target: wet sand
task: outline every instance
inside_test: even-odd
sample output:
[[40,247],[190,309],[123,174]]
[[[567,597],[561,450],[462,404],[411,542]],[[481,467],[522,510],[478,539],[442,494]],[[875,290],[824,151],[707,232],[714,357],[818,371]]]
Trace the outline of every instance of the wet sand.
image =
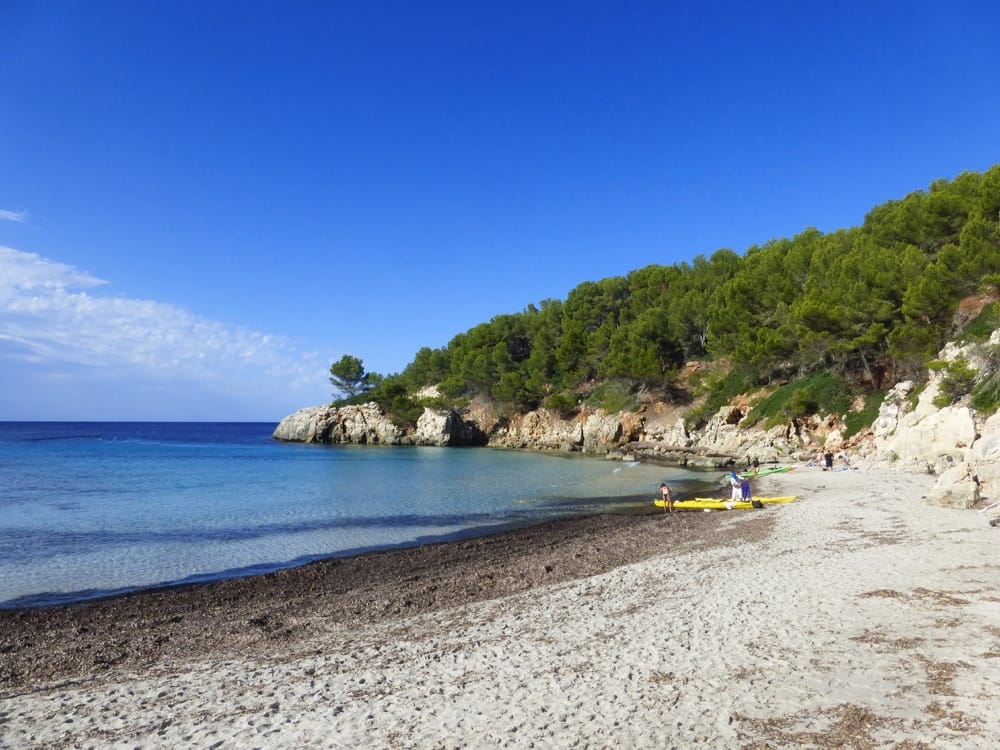
[[[657,555],[732,542],[733,529],[720,535],[717,515],[652,511],[646,514],[610,514],[549,522],[524,529],[470,539],[320,561],[268,574],[173,589],[148,591],[83,604],[16,611],[0,611],[0,695],[15,693],[55,681],[97,679],[123,669],[182,668],[185,661],[248,655],[259,657],[296,648],[296,644],[333,628],[349,628],[425,613],[597,574]],[[761,519],[738,533],[764,533],[769,525]]]

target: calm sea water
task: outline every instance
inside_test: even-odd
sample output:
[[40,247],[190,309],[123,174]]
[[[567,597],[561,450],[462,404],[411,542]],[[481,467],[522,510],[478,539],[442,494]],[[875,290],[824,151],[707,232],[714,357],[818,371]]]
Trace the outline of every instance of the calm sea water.
[[335,447],[279,443],[271,439],[274,423],[45,423],[0,423],[0,608],[30,607],[81,600],[140,589],[260,573],[324,557],[475,535],[551,519],[601,511],[646,508],[662,480],[694,489],[706,475],[690,471],[584,457],[495,450],[386,447]]

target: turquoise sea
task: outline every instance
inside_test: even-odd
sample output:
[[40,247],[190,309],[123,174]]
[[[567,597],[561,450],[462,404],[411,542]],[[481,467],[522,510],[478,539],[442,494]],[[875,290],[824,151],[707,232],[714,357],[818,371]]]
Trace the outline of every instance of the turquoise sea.
[[475,448],[339,447],[279,443],[271,439],[274,423],[0,423],[0,608],[6,609],[66,603],[142,589],[261,573],[320,558],[484,534],[555,518],[608,511],[627,512],[649,507],[661,481],[669,481],[681,495],[705,485],[705,473],[579,456]]

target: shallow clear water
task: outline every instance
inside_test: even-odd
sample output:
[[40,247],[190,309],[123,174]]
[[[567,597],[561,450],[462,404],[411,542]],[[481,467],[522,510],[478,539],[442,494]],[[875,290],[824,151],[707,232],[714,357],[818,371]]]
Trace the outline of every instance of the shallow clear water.
[[386,447],[335,447],[277,443],[270,438],[275,424],[155,423],[0,423],[0,608],[34,606],[85,599],[134,589],[264,572],[322,557],[473,535],[559,517],[647,506],[661,481],[694,487],[705,475],[684,470],[574,456],[496,450]]

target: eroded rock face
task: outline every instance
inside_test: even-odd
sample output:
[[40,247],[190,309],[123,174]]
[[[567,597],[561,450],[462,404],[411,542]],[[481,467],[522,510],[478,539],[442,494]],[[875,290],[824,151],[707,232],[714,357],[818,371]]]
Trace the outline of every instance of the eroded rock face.
[[413,437],[414,444],[428,446],[446,446],[451,445],[456,431],[455,420],[456,415],[451,411],[441,411],[427,408],[418,420]]
[[583,425],[576,419],[565,420],[549,410],[541,409],[521,414],[515,414],[496,420],[489,434],[489,446],[519,449],[532,448],[547,450],[577,451],[583,448]]
[[979,485],[973,477],[970,464],[963,462],[943,472],[938,480],[928,493],[926,498],[928,503],[942,506],[968,509],[977,504],[980,499]]
[[641,416],[629,413],[607,415],[602,412],[588,414],[582,426],[583,446],[584,452],[591,453],[607,452],[616,448],[624,443],[635,439],[638,435],[642,423]]
[[979,439],[974,443],[970,452],[970,464],[973,475],[979,481],[980,491],[982,495],[993,500],[1000,500],[1000,411],[984,421]]
[[[932,373],[926,386],[915,400],[912,396],[915,385],[907,380],[898,384],[888,393],[872,429],[872,440],[866,448],[865,464],[869,466],[888,466],[905,471],[936,474],[939,478],[928,495],[928,502],[949,507],[968,508],[979,502],[983,497],[997,497],[1000,493],[1000,418],[997,414],[985,420],[972,409],[961,402],[941,409],[933,404],[941,389],[942,373]],[[962,356],[977,370],[986,366],[986,361],[977,345],[961,347],[950,344],[939,355],[948,362]],[[1000,330],[991,336],[991,344],[1000,343]]]
[[531,448],[605,454],[637,438],[641,432],[643,420],[640,414],[624,413],[607,415],[601,411],[585,411],[568,419],[544,408],[521,414],[512,415],[494,422],[489,432],[488,445],[496,447],[519,448]]
[[688,433],[690,444],[709,454],[721,456],[731,456],[733,461],[738,465],[749,464],[754,458],[761,463],[770,463],[793,460],[796,453],[804,447],[806,437],[798,426],[791,424],[779,425],[768,430],[741,427],[738,421],[733,422],[733,408],[725,405],[702,428]]
[[274,439],[291,442],[300,442],[309,443],[322,441],[324,426],[328,418],[329,407],[316,406],[303,408],[284,418],[279,424],[272,435]]
[[496,447],[565,450],[580,450],[592,453],[606,453],[637,437],[642,425],[642,417],[634,414],[606,415],[599,411],[565,420],[545,409],[500,418],[482,409],[464,416],[455,410],[426,409],[411,434],[406,433],[387,418],[376,403],[343,407],[319,406],[301,409],[283,420],[273,434],[274,439],[297,442],[373,444],[410,444],[431,446],[484,445]]
[[375,402],[362,405],[338,407],[326,406],[307,407],[298,411],[281,421],[273,434],[274,439],[293,442],[397,445],[411,442],[399,427],[389,420]]
[[461,414],[453,410],[437,410],[426,407],[424,412],[418,420],[416,428],[412,436],[413,445],[434,446],[481,445],[485,444],[485,438],[477,426],[464,420]]

